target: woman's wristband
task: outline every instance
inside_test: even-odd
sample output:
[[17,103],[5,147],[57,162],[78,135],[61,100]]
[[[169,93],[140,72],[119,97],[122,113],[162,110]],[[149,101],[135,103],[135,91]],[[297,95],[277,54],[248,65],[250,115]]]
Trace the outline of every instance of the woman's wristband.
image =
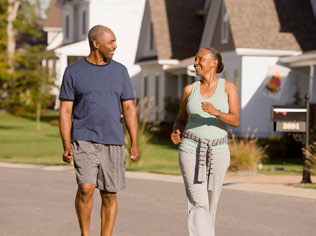
[[219,118],[223,115],[222,114],[221,110],[217,110],[219,111],[219,115],[216,117]]

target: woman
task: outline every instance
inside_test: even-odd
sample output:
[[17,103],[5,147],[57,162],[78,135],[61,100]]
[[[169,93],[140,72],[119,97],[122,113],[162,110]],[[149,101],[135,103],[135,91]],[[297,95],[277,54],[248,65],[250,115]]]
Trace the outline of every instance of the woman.
[[220,196],[223,183],[230,161],[230,154],[227,142],[227,125],[238,127],[240,122],[240,111],[239,100],[237,90],[234,84],[223,79],[216,77],[216,73],[221,73],[224,67],[221,55],[218,51],[212,48],[204,48],[199,50],[195,58],[194,66],[196,71],[196,75],[201,77],[201,81],[198,81],[185,87],[182,95],[179,113],[175,122],[171,139],[174,144],[181,143],[179,149],[179,164],[183,176],[188,203],[188,222],[189,232],[191,236],[211,236],[215,235],[215,218],[218,201]]

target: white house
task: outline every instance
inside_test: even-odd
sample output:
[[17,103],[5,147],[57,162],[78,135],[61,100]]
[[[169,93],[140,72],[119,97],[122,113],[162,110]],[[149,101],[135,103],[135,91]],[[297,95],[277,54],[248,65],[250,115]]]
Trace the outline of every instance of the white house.
[[[47,34],[47,45],[46,50],[54,52],[54,48],[55,49],[59,47],[63,44],[62,19],[61,14],[62,14],[61,9],[57,7],[57,0],[52,0],[50,3],[47,19],[45,20],[43,30],[48,33]],[[49,67],[51,72],[55,73],[55,75],[58,79],[59,80],[60,76],[60,61],[58,57],[54,54],[55,55],[51,58],[47,59],[42,63],[45,64]],[[52,92],[52,95],[56,97],[58,96],[59,90],[58,88],[54,88]],[[56,83],[59,84],[59,81]]]
[[142,24],[135,62],[141,66],[141,75],[140,98],[149,97],[155,97],[157,109],[155,119],[159,121],[165,120],[166,116],[165,107],[165,98],[176,98],[182,91],[183,85],[194,80],[194,74],[186,74],[186,72],[174,70],[169,72],[167,69],[173,66],[179,66],[180,60],[193,56],[199,47],[204,24],[204,15],[203,10],[205,6],[204,0],[189,0],[183,1],[161,0],[147,0],[145,6]]
[[128,69],[136,94],[140,93],[137,91],[139,78],[140,67],[134,63],[142,16],[145,0],[61,0],[53,1],[50,9],[56,13],[56,3],[61,11],[60,15],[62,24],[62,43],[58,45],[51,42],[48,46],[47,50],[54,50],[55,54],[58,59],[56,70],[57,78],[57,85],[61,84],[63,73],[67,65],[71,64],[80,58],[89,54],[89,46],[87,37],[89,29],[95,25],[100,24],[107,26],[112,29],[116,36],[118,47],[114,56],[114,59],[125,65]]
[[[220,76],[235,83],[239,92],[241,108],[241,126],[233,131],[238,135],[243,136],[247,134],[247,128],[258,129],[256,137],[268,137],[274,134],[272,121],[270,120],[271,106],[276,105],[293,104],[295,92],[304,102],[304,95],[309,91],[310,95],[316,92],[316,83],[312,83],[314,76],[314,67],[316,63],[316,55],[312,52],[306,52],[316,49],[316,19],[313,13],[313,5],[308,1],[291,0],[291,3],[271,0],[225,0],[185,1],[191,5],[191,12],[181,11],[182,16],[174,15],[170,7],[175,3],[171,0],[147,0],[136,59],[136,63],[140,65],[142,69],[141,75],[142,79],[141,96],[155,96],[154,91],[160,91],[159,96],[160,108],[163,109],[163,102],[165,97],[179,97],[184,85],[193,81],[194,72],[192,68],[196,51],[202,47],[213,47],[221,51],[225,68]],[[185,41],[193,31],[198,34],[199,24],[189,25],[194,21],[198,21],[198,16],[204,29],[195,38],[200,38],[198,47],[194,42]],[[179,54],[178,44],[185,45],[189,54],[184,56]],[[176,23],[182,20],[177,26],[176,32],[171,32],[172,22],[177,17]],[[268,84],[273,76],[278,77],[280,84]],[[160,120],[165,120],[165,113],[160,113]],[[155,75],[157,81],[157,74],[162,81],[154,82]],[[312,103],[316,103],[316,96],[312,96]],[[174,38],[178,38],[177,44],[173,44]]]

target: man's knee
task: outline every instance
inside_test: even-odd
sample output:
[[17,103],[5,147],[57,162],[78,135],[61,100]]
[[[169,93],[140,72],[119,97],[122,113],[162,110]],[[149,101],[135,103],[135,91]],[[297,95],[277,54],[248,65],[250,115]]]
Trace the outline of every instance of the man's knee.
[[86,200],[91,198],[93,195],[95,187],[95,185],[91,184],[80,184],[79,186],[78,184],[78,189],[77,194],[82,200]]
[[117,194],[115,193],[111,193],[103,191],[100,191],[101,196],[103,204],[110,205],[112,205],[116,203],[117,201]]

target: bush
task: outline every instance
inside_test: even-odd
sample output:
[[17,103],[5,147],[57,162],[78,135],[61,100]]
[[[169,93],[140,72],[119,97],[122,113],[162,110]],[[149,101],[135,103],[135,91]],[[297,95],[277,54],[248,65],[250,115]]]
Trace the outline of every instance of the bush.
[[316,142],[312,142],[314,143],[310,144],[309,149],[305,149],[305,148],[302,149],[304,154],[306,155],[308,164],[310,165],[310,171],[312,175],[316,175]]
[[[251,136],[251,137],[247,134],[245,138],[240,139],[235,137],[235,135],[231,132],[232,136],[229,142],[230,151],[231,155],[231,163],[229,169],[231,171],[256,171],[259,164],[263,162],[267,157],[265,153],[267,146],[261,147],[258,143],[258,139],[254,137],[256,129]],[[250,131],[248,128],[248,133]]]
[[58,119],[54,119],[50,121],[50,125],[54,127],[58,127],[59,125],[59,120]]
[[[153,138],[153,135],[151,131],[151,128],[148,122],[147,123],[148,119],[152,119],[154,99],[148,99],[146,98],[139,102],[136,107],[138,115],[138,122],[139,120],[138,129],[138,138],[139,150],[142,158],[136,162],[134,162],[129,158],[127,160],[127,166],[132,165],[141,165],[141,159],[144,158],[147,154],[148,150],[147,145],[149,141]],[[130,152],[131,142],[126,126],[124,126],[124,133],[125,151],[126,157],[130,156]]]

